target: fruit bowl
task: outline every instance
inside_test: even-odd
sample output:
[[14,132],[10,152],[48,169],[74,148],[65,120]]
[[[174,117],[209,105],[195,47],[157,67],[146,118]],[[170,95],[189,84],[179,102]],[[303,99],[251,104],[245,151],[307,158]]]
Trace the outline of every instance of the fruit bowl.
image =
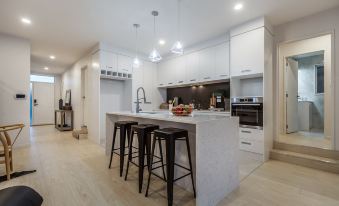
[[192,113],[193,109],[193,107],[189,105],[184,105],[182,104],[177,106],[172,108],[172,111],[173,115],[178,116],[188,116]]

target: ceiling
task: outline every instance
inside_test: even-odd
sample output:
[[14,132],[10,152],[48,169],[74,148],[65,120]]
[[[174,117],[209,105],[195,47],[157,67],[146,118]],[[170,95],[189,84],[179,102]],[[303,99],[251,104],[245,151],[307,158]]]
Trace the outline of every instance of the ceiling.
[[[176,0],[42,0],[0,0],[0,32],[6,33],[30,39],[32,47],[32,72],[62,73],[98,42],[102,41],[123,49],[135,51],[133,22],[141,24],[139,35],[139,51],[146,54],[151,50],[154,41],[153,34],[153,20],[150,12],[155,9],[160,13],[157,19],[158,37],[165,39],[167,43],[163,46],[158,46],[161,54],[166,54],[176,39]],[[222,35],[233,26],[265,14],[273,25],[280,24],[334,7],[339,5],[339,0],[235,0],[182,0],[181,29],[183,43],[185,47]],[[19,20],[23,17],[31,18],[32,25],[23,25]],[[243,2],[244,8],[240,11],[232,10],[236,2]],[[56,60],[51,60],[47,57],[52,54],[56,56]],[[48,71],[42,70],[45,66],[49,67]]]

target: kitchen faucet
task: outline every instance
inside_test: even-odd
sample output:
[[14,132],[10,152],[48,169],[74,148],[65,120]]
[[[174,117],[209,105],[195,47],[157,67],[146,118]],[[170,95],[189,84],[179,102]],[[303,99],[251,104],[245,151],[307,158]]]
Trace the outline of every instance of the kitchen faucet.
[[[143,99],[144,100],[144,104],[151,104],[151,102],[147,102],[146,100],[145,91],[143,87],[139,87],[137,90],[137,101],[135,102],[136,104],[136,113],[138,113],[143,110],[140,108],[140,104],[141,102],[139,101]],[[139,98],[139,91],[142,90],[143,94],[143,98]]]

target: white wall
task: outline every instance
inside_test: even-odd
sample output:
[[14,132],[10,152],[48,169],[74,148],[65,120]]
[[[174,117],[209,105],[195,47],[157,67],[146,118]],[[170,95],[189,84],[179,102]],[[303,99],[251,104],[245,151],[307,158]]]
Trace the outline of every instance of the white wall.
[[[329,10],[310,16],[291,22],[281,25],[275,27],[275,40],[276,44],[283,42],[298,40],[318,36],[321,34],[334,33],[335,31],[339,31],[339,7]],[[332,88],[334,88],[333,95],[334,93],[334,101],[335,109],[334,113],[335,117],[334,117],[336,124],[339,120],[339,108],[338,104],[339,100],[339,63],[338,65],[339,57],[339,39],[337,35],[333,35],[332,40],[332,50],[333,54],[332,63],[334,73],[333,74],[333,83]],[[339,126],[334,128],[335,145],[335,149],[339,151]],[[275,84],[276,95],[279,91],[279,86]],[[276,73],[276,82],[278,82],[278,74]],[[274,120],[278,121],[278,114]],[[277,95],[275,101],[278,102],[278,98]],[[277,57],[274,59],[277,60]]]
[[[29,123],[29,98],[30,76],[30,42],[27,40],[11,36],[0,34],[0,105],[0,125],[23,123],[26,125],[16,143],[16,146],[28,145],[30,144]],[[15,100],[13,96],[17,93],[21,93],[26,94],[26,100]]]
[[66,90],[71,90],[71,102],[74,113],[74,128],[76,129],[80,129],[82,124],[82,109],[81,88],[81,68],[89,64],[90,58],[88,55],[77,62],[69,69],[62,75],[62,99],[66,98],[65,97]]

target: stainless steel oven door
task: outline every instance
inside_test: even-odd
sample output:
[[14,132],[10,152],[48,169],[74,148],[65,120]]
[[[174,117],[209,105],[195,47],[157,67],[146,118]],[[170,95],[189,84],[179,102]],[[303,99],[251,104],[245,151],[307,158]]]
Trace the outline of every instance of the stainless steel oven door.
[[240,121],[240,125],[244,127],[262,128],[263,126],[263,116],[262,103],[233,103],[232,106],[232,116],[238,116]]

